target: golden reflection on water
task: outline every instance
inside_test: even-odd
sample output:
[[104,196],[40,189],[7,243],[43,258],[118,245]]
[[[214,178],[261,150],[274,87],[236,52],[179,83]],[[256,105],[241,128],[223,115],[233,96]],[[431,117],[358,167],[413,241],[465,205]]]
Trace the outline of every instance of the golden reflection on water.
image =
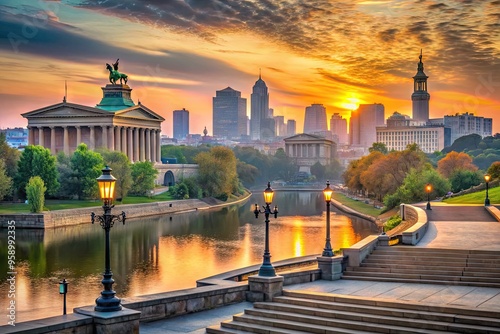
[[[118,297],[125,299],[129,297],[195,287],[197,280],[227,271],[262,263],[265,227],[263,214],[256,218],[247,207],[175,215],[171,221],[168,216],[131,220],[125,225],[116,225],[111,232],[111,268],[116,282],[114,286]],[[17,314],[19,322],[62,314],[62,297],[58,292],[58,283],[63,277],[69,281],[67,300],[68,313],[75,307],[94,304],[102,289],[101,279],[104,266],[104,238],[102,229],[91,224],[61,229],[48,230],[43,233],[32,231],[19,232],[19,242],[16,288]],[[283,203],[278,203],[282,213],[276,218],[270,217],[270,249],[272,262],[299,256],[319,254],[323,251],[326,234],[326,215],[324,202],[311,200],[311,194],[294,194]],[[334,249],[348,247],[370,233],[370,223],[357,221],[331,211],[331,242]],[[0,306],[8,303],[7,294],[0,294]],[[0,291],[6,291],[7,283],[3,279],[0,283]],[[252,209],[253,203],[246,203]],[[283,212],[291,212],[287,217]]]

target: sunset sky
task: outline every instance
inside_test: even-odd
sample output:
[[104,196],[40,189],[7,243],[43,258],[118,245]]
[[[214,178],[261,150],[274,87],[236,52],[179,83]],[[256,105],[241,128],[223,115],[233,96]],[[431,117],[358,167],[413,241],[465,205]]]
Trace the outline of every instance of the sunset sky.
[[102,95],[101,87],[109,82],[105,64],[120,58],[120,71],[128,75],[133,98],[164,117],[162,133],[172,136],[172,110],[185,108],[190,111],[190,132],[201,134],[205,126],[212,133],[212,98],[216,91],[229,86],[243,93],[249,114],[251,89],[261,72],[270,92],[270,105],[276,113],[297,121],[297,131],[302,133],[305,107],[315,102],[326,105],[328,120],[335,111],[347,117],[357,104],[378,102],[385,105],[386,117],[397,111],[411,116],[411,96],[421,48],[430,95],[430,118],[436,118],[451,114],[469,112],[493,119],[493,133],[500,132],[500,40],[500,0],[464,0],[442,1],[414,0],[361,1],[351,0],[101,0],[0,0],[0,128],[26,126],[28,122],[19,114],[63,101],[65,80],[67,81],[69,102],[93,106],[100,102]]

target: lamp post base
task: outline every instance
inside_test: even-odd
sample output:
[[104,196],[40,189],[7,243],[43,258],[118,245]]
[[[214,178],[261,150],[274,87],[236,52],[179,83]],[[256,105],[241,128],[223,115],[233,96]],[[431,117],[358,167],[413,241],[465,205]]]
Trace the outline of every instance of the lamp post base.
[[428,202],[426,206],[426,210],[432,210],[430,202]]
[[264,264],[260,267],[258,275],[260,276],[267,277],[271,277],[276,276],[276,272],[274,266],[273,268],[272,264]]
[[487,199],[485,199],[484,205],[486,206],[490,206],[490,201],[488,197]]

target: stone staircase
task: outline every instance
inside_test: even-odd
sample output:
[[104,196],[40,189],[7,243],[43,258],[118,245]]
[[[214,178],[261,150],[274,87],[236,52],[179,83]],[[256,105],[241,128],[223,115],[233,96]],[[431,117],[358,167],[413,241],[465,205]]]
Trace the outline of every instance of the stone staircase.
[[394,282],[417,283],[448,284],[500,288],[500,252],[495,251],[437,249],[404,246],[396,246],[392,247],[379,247],[363,261],[360,267],[348,267],[343,274],[343,279],[349,279]]
[[275,334],[322,333],[326,334],[345,333],[351,334],[374,333],[500,333],[500,311],[471,309],[455,307],[425,305],[417,303],[404,303],[372,298],[366,299],[360,297],[339,295],[289,291],[285,290],[283,296],[275,297],[272,302],[256,302],[253,307],[240,314],[234,316],[232,320],[223,322],[219,325],[207,328],[206,333],[263,333]]

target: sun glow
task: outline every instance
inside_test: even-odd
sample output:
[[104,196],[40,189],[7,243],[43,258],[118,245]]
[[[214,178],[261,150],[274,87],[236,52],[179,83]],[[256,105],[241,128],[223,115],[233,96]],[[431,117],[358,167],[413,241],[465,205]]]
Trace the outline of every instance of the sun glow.
[[356,110],[361,102],[361,100],[355,96],[353,96],[346,98],[346,100],[348,102],[343,102],[340,104],[342,108],[344,108],[350,110]]

